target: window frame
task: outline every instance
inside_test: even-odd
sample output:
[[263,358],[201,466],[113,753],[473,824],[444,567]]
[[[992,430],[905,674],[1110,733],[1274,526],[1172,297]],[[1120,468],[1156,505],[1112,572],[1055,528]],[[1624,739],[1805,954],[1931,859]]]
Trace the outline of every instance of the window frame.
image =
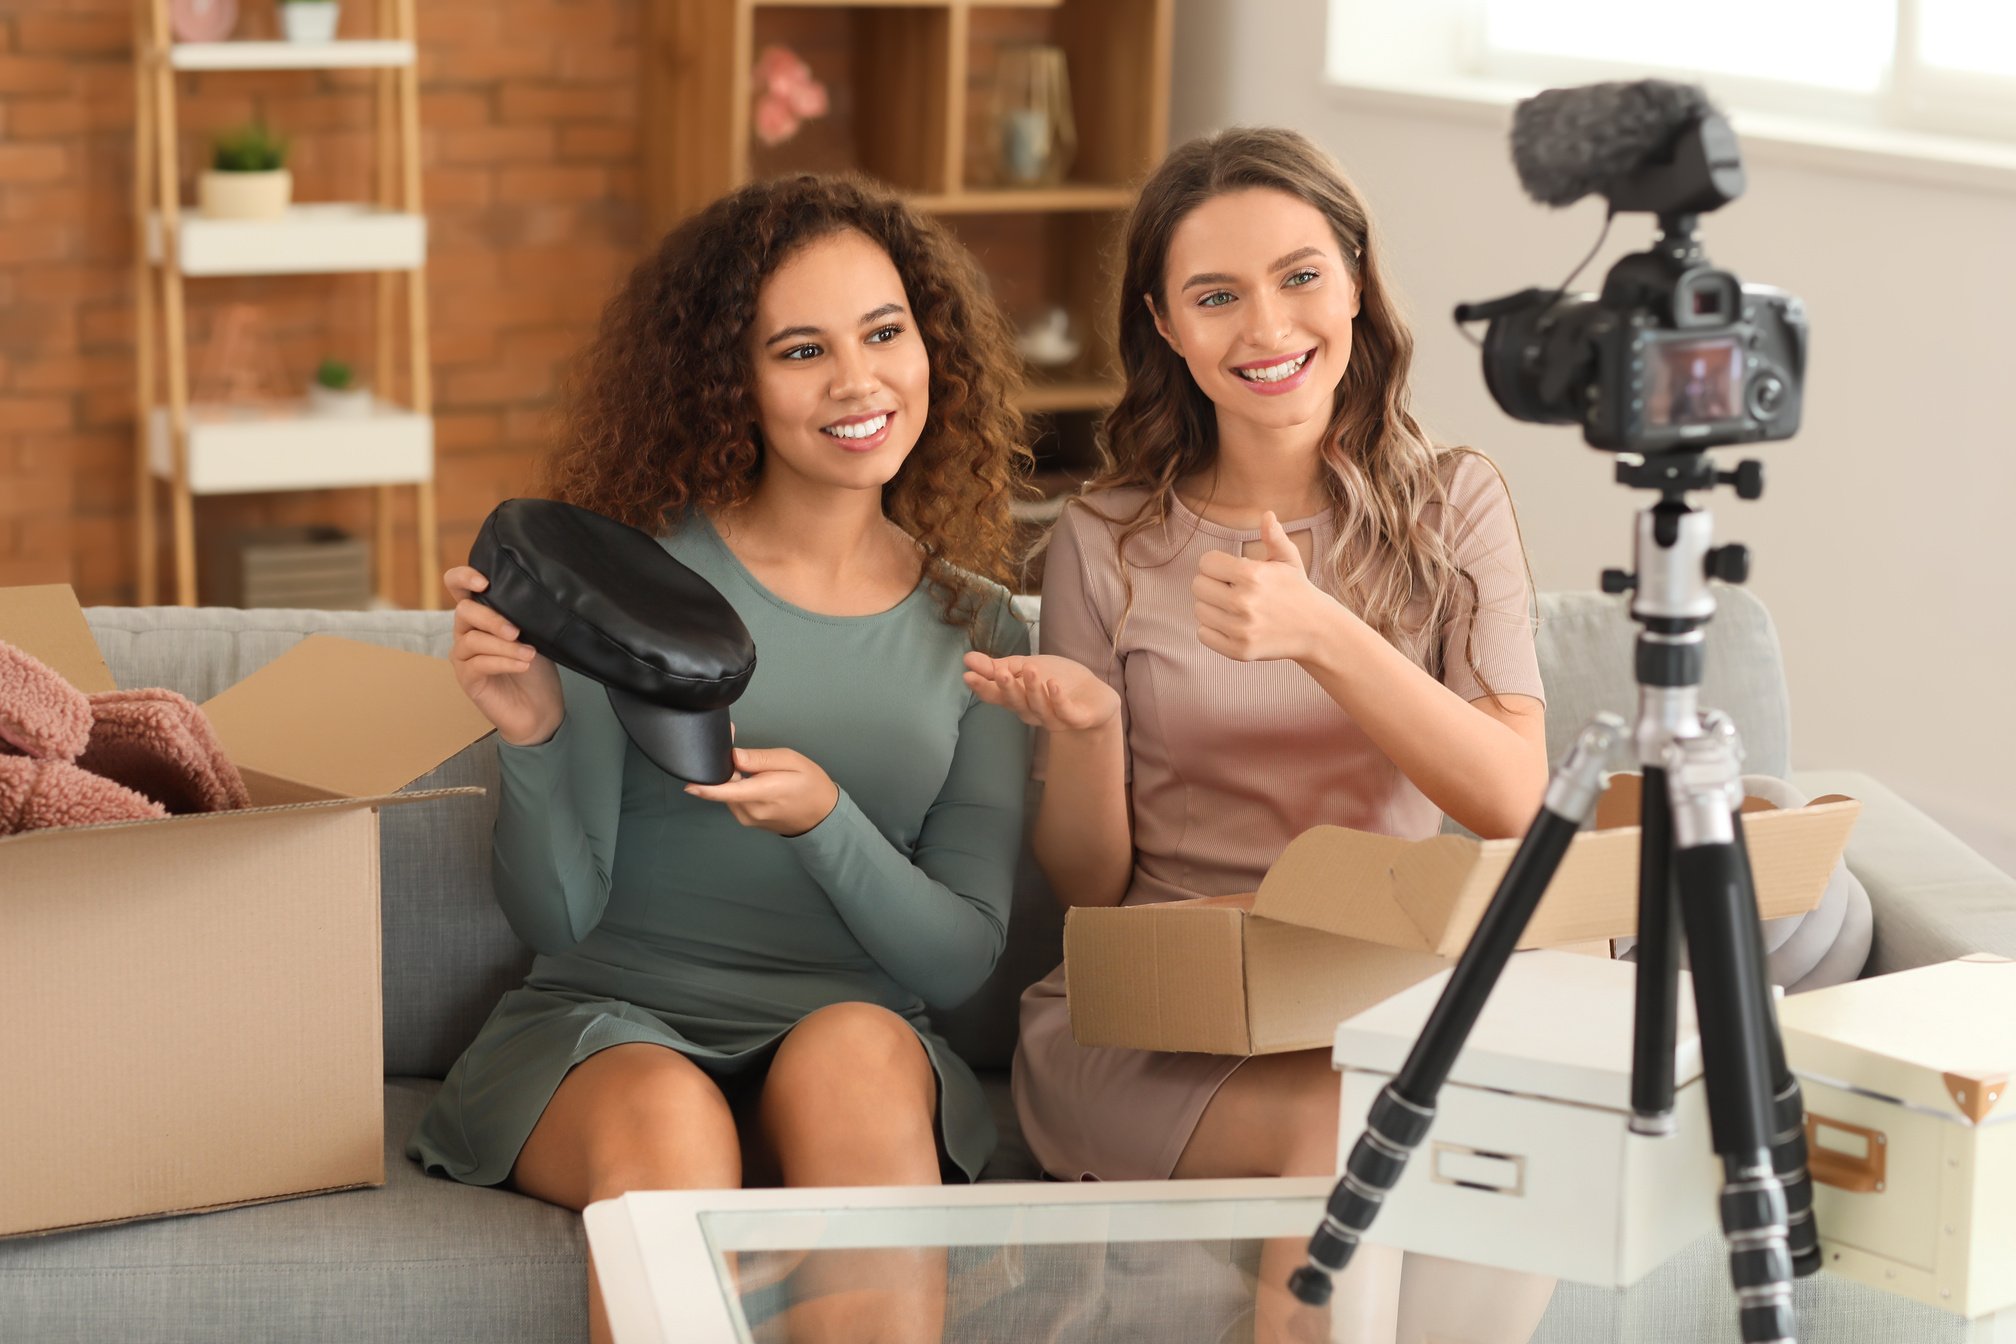
[[[1724,107],[1869,132],[1915,132],[1991,143],[2016,141],[2016,77],[1955,70],[1923,62],[1919,40],[1922,0],[1892,0],[1894,21],[1890,60],[1875,90],[1866,93],[1675,66],[1662,66],[1496,48],[1486,40],[1487,0],[1413,0],[1414,18],[1399,39],[1416,47],[1398,62],[1428,82],[1457,80],[1501,87],[1550,87],[1619,79],[1664,78],[1703,84]],[[1365,7],[1383,0],[1329,0],[1331,80],[1356,83],[1337,31],[1365,20]]]

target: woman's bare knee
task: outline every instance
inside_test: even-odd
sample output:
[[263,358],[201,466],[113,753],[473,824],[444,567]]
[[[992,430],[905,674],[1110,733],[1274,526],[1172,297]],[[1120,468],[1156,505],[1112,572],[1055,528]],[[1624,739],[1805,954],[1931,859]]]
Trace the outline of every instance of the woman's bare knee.
[[935,1109],[936,1078],[923,1044],[912,1027],[897,1014],[870,1003],[848,1002],[829,1006],[808,1015],[784,1038],[767,1076],[764,1096],[796,1094],[827,1106],[844,1108],[859,1102],[880,1110],[915,1102],[929,1117]]
[[869,1003],[845,1003],[811,1013],[785,1040],[766,1078],[760,1108],[763,1135],[775,1153],[785,1179],[797,1183],[909,1183],[937,1180],[936,1075],[917,1032],[898,1015]]
[[730,1188],[740,1185],[740,1152],[733,1116],[717,1085],[691,1061],[668,1047],[634,1042],[601,1050],[575,1066],[563,1079],[519,1155],[510,1179],[517,1190],[574,1210],[634,1188]]

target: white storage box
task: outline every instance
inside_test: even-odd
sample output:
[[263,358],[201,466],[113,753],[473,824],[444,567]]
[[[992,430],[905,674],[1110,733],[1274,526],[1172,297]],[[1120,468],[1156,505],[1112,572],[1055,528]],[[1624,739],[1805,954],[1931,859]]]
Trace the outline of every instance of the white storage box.
[[[1674,1134],[1654,1138],[1629,1132],[1635,965],[1548,949],[1513,955],[1438,1097],[1436,1119],[1368,1233],[1377,1244],[1601,1286],[1628,1286],[1701,1236],[1717,1233],[1721,1164],[1712,1151],[1690,977],[1682,971],[1676,1049]],[[1332,1060],[1341,1073],[1339,1169],[1362,1133],[1372,1101],[1400,1068],[1450,978],[1445,971],[1340,1024]]]
[[2016,960],[1979,955],[1787,998],[1780,1010],[1787,1055],[1804,1091],[1817,1224],[1826,1268],[1904,1297],[1972,1318],[2016,1304],[2016,1097]]

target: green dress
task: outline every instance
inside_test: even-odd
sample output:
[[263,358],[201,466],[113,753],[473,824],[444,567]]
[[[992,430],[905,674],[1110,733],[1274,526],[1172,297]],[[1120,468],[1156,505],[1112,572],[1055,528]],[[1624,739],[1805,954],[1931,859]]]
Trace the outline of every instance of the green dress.
[[[609,1045],[649,1041],[681,1052],[729,1089],[758,1082],[785,1033],[816,1008],[857,1000],[899,1013],[918,1033],[939,1079],[939,1133],[945,1157],[975,1179],[997,1141],[994,1123],[973,1072],[931,1029],[925,1006],[953,1007],[980,987],[1002,950],[1021,835],[1029,733],[1011,712],[981,702],[961,683],[961,658],[974,644],[965,628],[946,624],[929,582],[882,614],[842,618],[806,611],[771,594],[738,562],[705,518],[695,514],[662,541],[670,553],[719,588],[748,626],[759,654],[755,676],[732,711],[739,746],[792,748],[818,763],[840,788],[837,807],[811,831],[789,838],[738,824],[724,805],[694,799],[632,746],[597,683],[562,670],[566,718],[548,743],[522,748],[500,743],[500,801],[493,842],[495,896],[516,933],[538,953],[524,987],[508,992],[448,1075],[406,1146],[426,1168],[478,1186],[503,1182],[552,1095],[571,1066]],[[981,644],[999,654],[1027,652],[1029,637],[996,587],[989,593]]]

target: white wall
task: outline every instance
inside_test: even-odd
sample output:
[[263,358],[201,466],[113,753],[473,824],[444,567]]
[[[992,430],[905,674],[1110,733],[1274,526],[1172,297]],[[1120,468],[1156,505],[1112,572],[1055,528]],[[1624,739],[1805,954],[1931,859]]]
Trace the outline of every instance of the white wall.
[[[1794,439],[1756,449],[1768,473],[1765,498],[1747,504],[1725,489],[1713,497],[1719,539],[1751,546],[1753,588],[1772,609],[1784,644],[1791,690],[1793,768],[1850,767],[1874,773],[2009,871],[2016,872],[2016,613],[2009,542],[2016,529],[2016,341],[2016,192],[2006,179],[1942,186],[1824,166],[1812,157],[1746,145],[1747,195],[1702,221],[1708,256],[1746,280],[1777,284],[1806,299],[1813,332],[1803,429]],[[1561,281],[1596,240],[1601,202],[1551,212],[1523,197],[1506,149],[1510,117],[1372,105],[1325,87],[1323,0],[1178,0],[1173,140],[1234,124],[1278,124],[1301,130],[1339,156],[1369,200],[1417,339],[1414,403],[1435,437],[1488,450],[1511,480],[1538,583],[1544,588],[1594,588],[1604,566],[1629,566],[1632,516],[1651,496],[1615,485],[1610,456],[1586,447],[1574,429],[1512,422],[1488,397],[1473,348],[1448,318],[1454,304]],[[1651,217],[1625,214],[1577,287],[1594,290],[1610,262],[1650,241]]]

